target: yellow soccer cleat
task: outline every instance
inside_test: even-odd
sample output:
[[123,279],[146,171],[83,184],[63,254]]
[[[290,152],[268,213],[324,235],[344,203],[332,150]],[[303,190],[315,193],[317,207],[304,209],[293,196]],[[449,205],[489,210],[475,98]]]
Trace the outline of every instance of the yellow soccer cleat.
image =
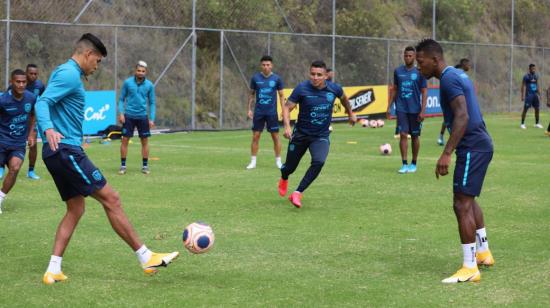
[[481,276],[477,266],[473,268],[469,268],[464,266],[462,268],[458,270],[455,274],[449,277],[442,280],[443,283],[450,283],[471,282],[479,282]]
[[166,267],[175,259],[179,256],[179,252],[173,252],[171,253],[152,253],[150,260],[146,263],[141,266],[144,270],[145,275],[153,275],[157,273],[157,268],[163,266],[161,267]]
[[490,250],[485,250],[487,251],[476,253],[476,260],[478,265],[491,266],[495,265],[495,261]]
[[53,284],[57,282],[62,282],[68,279],[68,277],[63,274],[63,272],[58,273],[60,274],[54,274],[50,272],[46,272],[43,277],[43,283],[47,285],[49,285]]

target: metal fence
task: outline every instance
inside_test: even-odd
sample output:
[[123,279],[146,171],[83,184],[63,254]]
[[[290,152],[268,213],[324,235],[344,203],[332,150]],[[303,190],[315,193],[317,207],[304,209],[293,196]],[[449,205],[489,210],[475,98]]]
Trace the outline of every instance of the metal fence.
[[[394,68],[402,64],[402,50],[424,37],[434,36],[443,43],[447,62],[454,65],[461,58],[470,58],[473,68],[470,75],[476,84],[483,112],[511,112],[520,110],[520,85],[529,63],[537,64],[541,85],[547,85],[547,71],[550,66],[550,48],[530,45],[535,39],[525,34],[524,21],[518,22],[516,15],[529,17],[514,0],[490,0],[500,9],[496,40],[474,33],[472,42],[459,42],[444,31],[445,21],[450,15],[438,16],[438,8],[448,2],[431,0],[406,1],[402,0],[388,1],[364,0],[351,7],[351,1],[327,0],[159,0],[153,1],[125,0],[5,0],[0,7],[0,47],[0,56],[5,65],[4,74],[0,74],[0,83],[7,86],[9,71],[33,62],[39,66],[42,80],[47,81],[50,72],[70,56],[73,43],[82,33],[91,32],[98,35],[105,43],[109,52],[99,71],[88,81],[87,88],[93,90],[119,89],[124,79],[132,75],[135,62],[145,60],[149,65],[148,77],[156,84],[158,126],[172,129],[237,129],[249,127],[246,112],[249,79],[259,68],[259,58],[267,53],[274,57],[274,71],[282,76],[286,87],[292,87],[306,78],[309,64],[312,60],[323,59],[336,71],[336,81],[346,86],[389,84]],[[382,14],[389,14],[398,6],[407,6],[413,17],[409,25],[387,25],[394,30],[392,38],[371,32],[370,19],[361,17],[363,8],[367,12],[369,5],[376,5]],[[490,33],[491,29],[480,29],[479,33]]]

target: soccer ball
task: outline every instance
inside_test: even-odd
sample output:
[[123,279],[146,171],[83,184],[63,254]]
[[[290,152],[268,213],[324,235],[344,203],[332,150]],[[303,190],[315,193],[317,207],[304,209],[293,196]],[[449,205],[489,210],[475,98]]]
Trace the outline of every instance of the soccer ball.
[[369,127],[369,121],[365,119],[359,119],[359,121],[358,121],[361,126],[364,127]]
[[330,124],[329,128],[328,128],[331,133],[333,130],[333,126],[331,125]]
[[203,253],[208,251],[213,245],[215,238],[212,228],[207,224],[203,222],[195,222],[188,225],[185,229],[183,233],[183,242],[186,249],[192,253],[197,254]]
[[369,122],[369,126],[372,128],[374,128],[378,127],[378,123],[377,120],[370,120]]
[[390,144],[386,143],[387,144],[382,144],[379,148],[380,154],[383,155],[390,155],[392,153],[392,149]]
[[384,124],[384,120],[380,119],[378,119],[377,122],[378,127],[383,127],[385,123]]

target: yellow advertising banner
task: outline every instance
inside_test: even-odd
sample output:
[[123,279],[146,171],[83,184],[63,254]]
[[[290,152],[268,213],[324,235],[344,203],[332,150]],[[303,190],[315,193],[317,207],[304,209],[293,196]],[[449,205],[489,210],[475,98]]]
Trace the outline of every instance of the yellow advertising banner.
[[[387,109],[388,95],[388,85],[377,85],[375,86],[365,86],[343,87],[345,95],[349,98],[352,109],[356,114],[357,116],[361,116],[385,113]],[[345,109],[339,99],[336,99],[333,110],[333,119],[347,118],[347,114],[345,113]],[[296,120],[299,112],[299,105],[292,111],[290,116],[291,120]],[[293,89],[283,89],[284,97],[287,98],[291,95]],[[279,103],[277,106],[279,120],[282,121],[282,113]]]

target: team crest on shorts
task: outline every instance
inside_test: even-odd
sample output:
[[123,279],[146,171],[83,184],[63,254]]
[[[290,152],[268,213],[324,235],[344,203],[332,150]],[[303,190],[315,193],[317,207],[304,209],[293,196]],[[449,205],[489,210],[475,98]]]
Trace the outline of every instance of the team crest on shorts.
[[96,182],[97,182],[101,181],[103,177],[100,171],[96,169],[97,170],[93,171],[92,176]]
[[31,111],[32,107],[30,103],[26,103],[24,106],[24,109],[26,113],[29,113]]
[[331,102],[333,101],[335,97],[333,93],[332,92],[328,92],[326,95],[327,101]]
[[295,145],[294,144],[290,144],[289,147],[289,151],[294,151]]

